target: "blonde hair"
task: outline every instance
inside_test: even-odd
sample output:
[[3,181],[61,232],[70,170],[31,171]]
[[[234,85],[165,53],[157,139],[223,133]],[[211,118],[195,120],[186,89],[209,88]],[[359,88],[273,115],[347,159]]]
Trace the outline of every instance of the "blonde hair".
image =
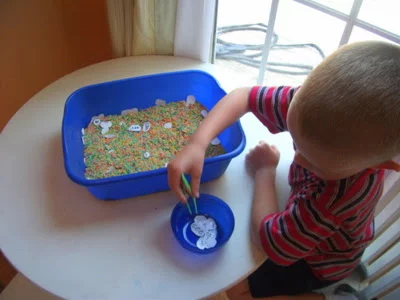
[[322,146],[348,154],[368,155],[369,157],[378,161],[389,159],[400,153],[400,47],[389,43],[368,41],[350,44],[342,47],[324,60],[319,66],[314,69],[296,95],[293,102],[298,111],[300,131],[303,136]]

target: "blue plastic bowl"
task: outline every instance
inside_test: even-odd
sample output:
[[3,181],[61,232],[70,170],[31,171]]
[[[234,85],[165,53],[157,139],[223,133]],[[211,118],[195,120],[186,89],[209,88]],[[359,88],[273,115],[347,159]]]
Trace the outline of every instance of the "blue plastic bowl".
[[[198,214],[207,216],[213,218],[217,225],[217,243],[215,247],[202,250],[196,247],[196,243],[199,237],[192,233],[190,226],[194,221],[195,214],[191,215],[190,214],[187,207],[185,204],[179,203],[175,206],[172,212],[170,222],[173,233],[180,245],[191,252],[202,254],[208,254],[216,251],[226,244],[226,243],[230,238],[233,232],[235,223],[233,212],[227,204],[222,200],[214,196],[206,194],[201,194],[199,199],[197,199]],[[191,199],[190,202],[192,211],[194,214],[194,207],[193,202]]]
[[[189,95],[194,95],[197,101],[204,105],[210,111],[226,93],[211,75],[202,71],[189,70],[183,71],[150,75],[101,83],[83,87],[72,93],[68,98],[65,105],[62,127],[62,138],[65,170],[70,179],[76,183],[85,187],[97,198],[103,200],[115,200],[139,196],[169,190],[166,168],[107,178],[90,180],[85,177],[84,148],[81,138],[81,129],[87,127],[93,117],[102,113],[106,115],[120,114],[122,110],[134,108],[145,109],[154,106],[156,99],[163,99],[168,103],[185,99]],[[202,183],[213,180],[223,175],[231,160],[243,151],[246,143],[245,136],[239,120],[220,133],[219,138],[226,152],[225,154],[205,159],[203,173],[201,179]]]

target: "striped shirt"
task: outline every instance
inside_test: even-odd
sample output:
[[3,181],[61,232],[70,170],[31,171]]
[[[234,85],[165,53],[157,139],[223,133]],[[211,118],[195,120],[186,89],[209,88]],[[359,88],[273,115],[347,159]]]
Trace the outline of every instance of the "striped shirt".
[[[367,169],[350,177],[339,180],[324,181],[308,170],[293,162],[289,172],[290,195],[284,211],[278,213],[265,216],[260,227],[260,236],[263,247],[270,259],[280,265],[290,265],[300,259],[304,259],[308,264],[317,278],[324,280],[339,280],[349,275],[359,262],[364,250],[373,238],[374,234],[373,220],[375,207],[382,193],[384,172],[379,170]],[[250,109],[261,122],[273,133],[287,131],[286,117],[290,103],[299,87],[253,87],[250,93],[249,100]]]

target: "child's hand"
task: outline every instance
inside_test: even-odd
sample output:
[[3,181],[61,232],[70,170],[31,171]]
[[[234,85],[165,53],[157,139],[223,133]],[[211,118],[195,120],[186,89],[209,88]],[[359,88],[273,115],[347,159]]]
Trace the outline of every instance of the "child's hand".
[[246,164],[248,169],[251,173],[254,176],[259,170],[264,169],[276,169],[279,162],[280,157],[280,153],[276,146],[267,144],[266,142],[260,141],[258,145],[254,148],[250,150],[246,157]]
[[206,150],[213,138],[217,137],[219,133],[233,123],[250,110],[248,98],[251,88],[239,88],[223,97],[213,108],[196,131],[191,138],[191,143],[182,150],[168,165],[168,182],[171,190],[175,192],[183,203],[186,203],[186,198],[182,192],[180,186],[182,173],[190,174],[192,178],[191,185],[193,196],[198,197],[199,193],[200,179],[203,167]]
[[182,173],[191,175],[191,186],[192,192],[194,197],[199,197],[199,193],[200,179],[202,172],[204,162],[205,154],[205,149],[201,146],[195,143],[191,143],[184,148],[173,160],[168,163],[168,182],[171,190],[175,192],[179,198],[181,202],[186,203],[186,198],[182,191],[181,186],[181,177]]

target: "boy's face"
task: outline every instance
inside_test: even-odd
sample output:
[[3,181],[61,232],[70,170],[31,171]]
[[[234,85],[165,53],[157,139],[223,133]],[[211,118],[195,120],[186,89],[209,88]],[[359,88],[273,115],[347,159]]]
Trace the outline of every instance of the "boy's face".
[[357,159],[353,159],[346,157],[329,149],[325,149],[306,139],[299,130],[300,129],[296,105],[291,104],[287,117],[287,121],[288,129],[291,135],[296,148],[294,159],[294,162],[305,168],[324,180],[336,180],[351,176],[369,167],[370,166],[364,162]]

